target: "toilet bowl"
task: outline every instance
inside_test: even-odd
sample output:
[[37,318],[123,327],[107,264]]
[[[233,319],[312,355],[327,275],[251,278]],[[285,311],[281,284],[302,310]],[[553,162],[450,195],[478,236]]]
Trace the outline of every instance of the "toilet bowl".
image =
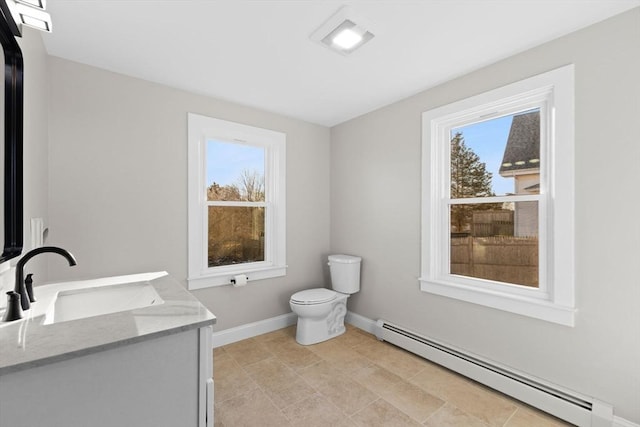
[[293,294],[290,300],[290,309],[298,316],[296,334],[296,340],[299,344],[308,345],[322,342],[340,335],[345,332],[344,319],[347,312],[347,300],[350,294],[358,292],[360,287],[360,266],[361,258],[347,255],[330,255],[329,262],[333,290],[325,288],[317,288],[305,290]]
[[291,309],[298,317],[296,333],[296,341],[304,346],[321,342],[337,336],[345,332],[344,320],[347,310],[346,305],[346,301],[349,295],[343,294],[324,288],[318,288],[301,291],[296,293],[291,297],[290,304]]

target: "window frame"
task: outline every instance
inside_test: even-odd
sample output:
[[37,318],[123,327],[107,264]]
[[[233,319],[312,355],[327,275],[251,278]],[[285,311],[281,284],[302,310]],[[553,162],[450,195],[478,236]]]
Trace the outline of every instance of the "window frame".
[[[575,314],[574,229],[574,66],[569,65],[500,88],[427,111],[422,114],[422,247],[420,287],[422,291],[569,326],[574,326]],[[450,238],[449,207],[452,203],[450,196],[450,130],[471,124],[521,112],[532,108],[540,108],[541,133],[540,148],[540,194],[470,198],[465,198],[463,203],[477,203],[523,201],[537,201],[539,224],[539,288],[533,288],[450,274]]]
[[[188,289],[197,289],[230,284],[235,275],[246,274],[249,281],[285,276],[286,270],[286,134],[275,131],[195,114],[188,112]],[[224,142],[262,147],[265,151],[265,202],[209,202],[206,196],[206,153],[207,141],[212,139]],[[208,267],[208,207],[213,206],[265,207],[265,261],[213,267]]]

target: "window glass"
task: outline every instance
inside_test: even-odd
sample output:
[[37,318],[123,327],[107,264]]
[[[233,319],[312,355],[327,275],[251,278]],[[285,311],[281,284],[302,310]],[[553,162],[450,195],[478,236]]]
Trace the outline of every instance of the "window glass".
[[[451,228],[450,253],[450,274],[532,287],[539,287],[538,202],[522,202],[491,203],[479,204],[459,204],[450,206]],[[465,218],[466,229],[455,232],[458,222],[457,218]]]
[[[538,201],[520,201],[516,198],[501,200],[495,197],[540,194],[540,109],[532,109],[521,112],[452,129],[450,133],[450,199],[456,203],[450,206],[450,274],[533,287],[539,287]],[[487,203],[465,202],[470,198],[487,198]]]
[[265,249],[265,209],[261,207],[208,206],[208,267],[215,267],[236,264],[264,261]]
[[265,177],[264,173],[265,155],[265,148],[235,143],[231,143],[214,140],[207,140],[207,156],[206,163],[207,201],[265,201]]
[[[214,140],[208,140],[206,154],[206,195],[208,202],[207,259],[208,267],[215,267],[246,263],[265,261],[265,147]],[[259,206],[245,206],[257,202]],[[230,202],[221,205],[214,202]]]
[[540,113],[538,108],[524,112],[484,121],[453,129],[451,133],[451,198],[486,197],[515,194],[535,194],[539,192],[540,158]]

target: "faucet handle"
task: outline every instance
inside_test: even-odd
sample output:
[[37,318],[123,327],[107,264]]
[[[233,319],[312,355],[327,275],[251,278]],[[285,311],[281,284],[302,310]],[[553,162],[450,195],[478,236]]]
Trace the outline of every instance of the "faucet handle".
[[7,295],[7,304],[6,311],[2,319],[3,322],[7,322],[20,319],[23,317],[22,312],[20,301],[20,294],[14,291],[10,291],[6,293]]
[[24,282],[25,284],[26,289],[30,302],[35,302],[36,300],[33,290],[33,274],[27,274],[27,275]]

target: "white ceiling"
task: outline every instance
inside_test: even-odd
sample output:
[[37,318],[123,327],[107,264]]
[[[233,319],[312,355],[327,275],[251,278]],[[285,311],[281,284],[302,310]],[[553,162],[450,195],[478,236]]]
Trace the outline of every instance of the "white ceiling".
[[[640,0],[354,0],[50,0],[47,5],[53,21],[53,33],[42,35],[49,54],[189,91],[235,102],[328,126],[332,126],[476,69],[640,5]],[[345,3],[373,25],[374,39],[349,57],[341,56],[310,40],[308,36]]]

